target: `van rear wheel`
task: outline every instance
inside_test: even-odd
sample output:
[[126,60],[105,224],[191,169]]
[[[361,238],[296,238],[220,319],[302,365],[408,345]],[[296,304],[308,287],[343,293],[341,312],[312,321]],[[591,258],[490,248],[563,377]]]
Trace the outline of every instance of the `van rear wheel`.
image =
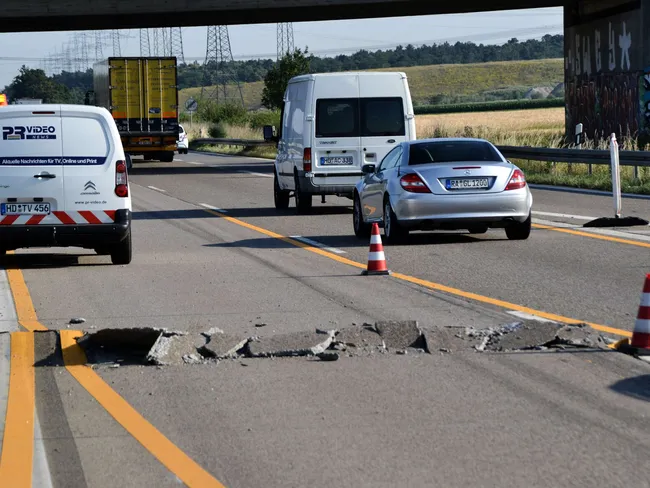
[[132,246],[131,231],[129,231],[125,239],[124,239],[113,248],[111,252],[111,258],[112,264],[117,265],[125,265],[130,263],[132,259]]
[[280,209],[283,210],[289,208],[290,198],[290,192],[280,188],[278,180],[277,172],[274,172],[274,201],[276,209]]
[[311,209],[313,200],[311,194],[305,193],[300,190],[300,185],[298,177],[295,177],[295,193],[296,207],[299,214],[304,214],[308,213]]

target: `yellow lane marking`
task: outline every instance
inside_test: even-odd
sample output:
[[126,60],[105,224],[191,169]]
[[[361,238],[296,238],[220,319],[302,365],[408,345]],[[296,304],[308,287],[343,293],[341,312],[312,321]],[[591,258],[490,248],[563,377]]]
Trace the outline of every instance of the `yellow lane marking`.
[[[34,400],[34,349],[33,330],[49,330],[38,321],[30,294],[21,270],[7,270],[8,277],[20,324],[31,332],[14,333],[30,344],[14,344],[14,337],[12,333],[12,370],[10,384],[9,402],[0,470],[0,486],[22,487],[31,488]],[[72,375],[123,427],[167,468],[187,485],[210,488],[226,488],[171,442],[122,398],[89,367],[85,365],[86,359],[84,352],[75,340],[83,332],[60,330],[61,343],[66,368]],[[18,355],[18,372],[23,363],[30,365],[28,371],[21,373],[18,384],[14,378],[14,357]],[[22,479],[10,477],[19,475],[29,476],[29,485],[23,483]],[[5,478],[5,471],[11,483],[1,483]],[[31,396],[27,399],[27,391],[31,384]],[[24,398],[22,403],[11,398]],[[11,457],[5,457],[6,452],[11,452]],[[25,430],[29,425],[29,436]],[[7,448],[8,439],[12,444]],[[31,380],[25,377],[29,373]]]
[[10,378],[4,435],[2,447],[2,455],[0,459],[0,486],[16,488],[32,488],[32,474],[35,404],[34,344],[34,334],[30,332],[12,332],[11,337],[11,349]]
[[29,292],[26,285],[22,271],[19,269],[8,269],[6,270],[11,287],[19,324],[29,331],[42,330],[48,329],[38,322],[34,306]]
[[[631,337],[632,333],[628,331],[594,323],[587,322],[551,313],[545,312],[497,299],[492,298],[414,277],[399,273],[392,273],[392,277],[434,290],[443,292],[476,301],[537,316],[543,318],[567,324],[580,324],[585,323],[596,330],[625,337]],[[213,210],[201,208],[206,212],[217,216],[237,225],[244,227],[270,237],[275,238],[293,245],[336,261],[345,264],[361,269],[366,269],[367,265],[348,259],[327,251],[248,223]]]
[[222,484],[215,479],[162,434],[117,393],[97,374],[90,367],[86,366],[86,359],[85,354],[75,340],[83,334],[81,331],[61,330],[60,335],[65,367],[76,380],[137,440],[166,467],[188,486],[224,488]]
[[613,242],[629,245],[647,248],[650,248],[650,243],[604,235],[591,233],[577,230],[539,224],[531,224],[535,228],[554,231],[578,236]]

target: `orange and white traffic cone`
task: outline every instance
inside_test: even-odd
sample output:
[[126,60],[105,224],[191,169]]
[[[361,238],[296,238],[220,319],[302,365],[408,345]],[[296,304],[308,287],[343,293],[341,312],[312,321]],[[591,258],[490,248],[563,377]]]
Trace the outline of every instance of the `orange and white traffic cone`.
[[630,346],[635,349],[638,354],[650,355],[650,274],[647,274],[644,285],[637,317],[631,341]]
[[367,269],[362,272],[363,275],[389,275],[390,271],[387,269],[387,265],[379,230],[379,227],[377,223],[373,223],[372,228],[369,253],[368,258]]

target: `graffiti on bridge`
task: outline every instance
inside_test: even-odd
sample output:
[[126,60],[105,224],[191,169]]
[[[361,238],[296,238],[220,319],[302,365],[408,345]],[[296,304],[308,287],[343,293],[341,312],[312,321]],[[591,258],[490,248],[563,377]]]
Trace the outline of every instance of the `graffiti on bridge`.
[[634,137],[638,136],[640,129],[644,128],[646,124],[640,118],[640,98],[639,81],[644,78],[642,73],[635,72],[627,73],[606,73],[589,76],[579,76],[567,81],[566,90],[567,114],[567,128],[569,133],[573,132],[576,125],[581,122],[586,136],[591,139],[606,138],[613,132],[620,138],[629,136]]

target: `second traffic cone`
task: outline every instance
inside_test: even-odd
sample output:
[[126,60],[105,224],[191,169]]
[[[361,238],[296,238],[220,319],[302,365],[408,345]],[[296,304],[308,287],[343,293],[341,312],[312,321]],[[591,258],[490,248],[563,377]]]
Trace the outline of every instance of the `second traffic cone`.
[[368,258],[367,269],[362,272],[363,275],[387,275],[391,273],[387,268],[386,260],[380,235],[379,228],[377,223],[373,223],[372,228],[369,253]]
[[647,274],[644,285],[637,317],[630,345],[631,347],[636,349],[638,353],[645,354],[650,354],[650,274]]

